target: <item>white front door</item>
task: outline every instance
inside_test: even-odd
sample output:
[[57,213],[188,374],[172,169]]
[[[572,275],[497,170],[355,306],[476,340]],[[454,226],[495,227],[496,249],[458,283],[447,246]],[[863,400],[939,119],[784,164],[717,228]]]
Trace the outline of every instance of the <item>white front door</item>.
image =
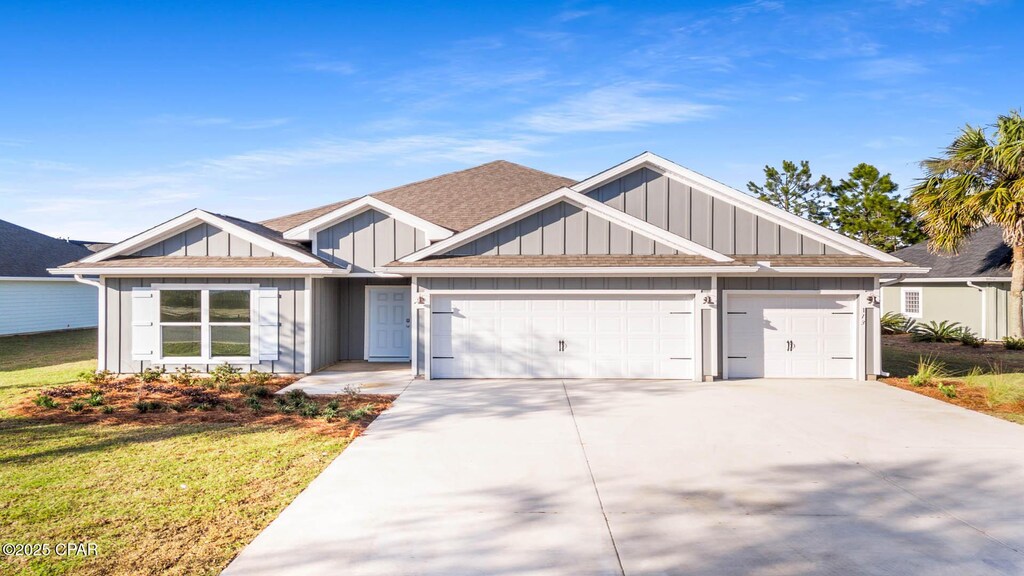
[[775,295],[730,293],[726,303],[724,330],[726,371],[729,378],[765,377],[816,378],[856,378],[857,298],[853,295]]
[[568,295],[436,296],[431,302],[431,372],[433,378],[636,378],[693,379],[695,365],[693,299],[691,295],[669,296],[624,295]]
[[368,286],[367,291],[367,361],[401,361],[410,359],[411,341],[411,294],[409,286]]

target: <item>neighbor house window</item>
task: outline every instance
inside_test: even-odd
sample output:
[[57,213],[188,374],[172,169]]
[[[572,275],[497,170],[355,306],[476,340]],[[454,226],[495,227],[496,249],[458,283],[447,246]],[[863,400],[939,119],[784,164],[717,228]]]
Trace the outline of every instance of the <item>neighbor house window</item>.
[[901,294],[901,313],[907,317],[918,318],[922,317],[922,291],[918,288],[903,288]]
[[252,355],[252,295],[249,289],[219,289],[198,287],[194,289],[159,289],[160,356],[165,359],[216,360],[233,359],[249,359]]

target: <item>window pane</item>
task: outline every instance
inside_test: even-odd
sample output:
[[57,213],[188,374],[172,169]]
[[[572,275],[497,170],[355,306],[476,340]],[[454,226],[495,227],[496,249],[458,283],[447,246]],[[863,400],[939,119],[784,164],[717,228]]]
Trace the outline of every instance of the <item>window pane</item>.
[[216,357],[248,357],[250,354],[250,330],[248,326],[211,326],[211,356]]
[[202,319],[200,309],[201,303],[200,290],[160,290],[160,322],[198,322]]
[[197,357],[201,356],[201,348],[200,344],[201,332],[200,327],[196,326],[162,326],[162,357]]
[[210,322],[250,322],[250,291],[231,290],[233,291],[210,291]]

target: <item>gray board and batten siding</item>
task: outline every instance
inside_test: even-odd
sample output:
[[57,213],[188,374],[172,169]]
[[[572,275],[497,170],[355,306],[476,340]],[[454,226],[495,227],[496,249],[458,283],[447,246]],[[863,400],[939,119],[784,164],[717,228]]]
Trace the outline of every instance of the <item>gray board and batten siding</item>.
[[365,300],[366,286],[395,286],[410,285],[410,280],[406,278],[323,278],[314,280],[313,289],[314,311],[313,326],[313,370],[321,369],[339,361],[363,359],[365,350]]
[[587,195],[621,211],[723,254],[748,255],[808,255],[839,254],[843,253],[786,227],[779,225],[731,203],[647,168],[641,168],[590,191]]
[[371,273],[375,267],[382,266],[427,246],[424,232],[373,209],[358,214],[317,232],[316,239],[316,255],[341,266],[352,265],[351,273]]
[[[106,301],[105,334],[105,364],[107,369],[119,373],[134,373],[150,366],[150,361],[132,360],[131,346],[132,308],[132,289],[161,283],[182,284],[257,284],[262,287],[277,287],[279,292],[279,355],[277,361],[264,361],[258,364],[240,364],[236,366],[246,371],[252,369],[282,373],[300,373],[305,371],[305,303],[303,278],[205,278],[107,278],[105,292]],[[200,372],[207,372],[216,365],[210,364],[187,364]],[[163,364],[170,372],[186,365]]]
[[139,256],[202,256],[225,257],[229,256],[244,257],[268,257],[278,255],[267,249],[224,231],[212,225],[203,223],[140,250],[132,255]]
[[454,256],[477,255],[631,255],[678,254],[677,250],[595,215],[586,212],[574,205],[564,202],[560,202],[451,250],[445,254]]

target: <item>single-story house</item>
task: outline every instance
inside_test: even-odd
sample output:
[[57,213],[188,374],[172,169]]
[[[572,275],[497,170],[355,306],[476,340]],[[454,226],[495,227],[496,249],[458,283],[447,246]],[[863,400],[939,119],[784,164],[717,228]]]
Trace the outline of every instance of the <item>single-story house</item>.
[[77,262],[56,268],[54,274],[97,274],[102,282],[99,367],[129,373],[153,364],[207,370],[220,363],[285,373],[311,373],[342,360],[403,362],[424,378],[560,378],[593,377],[689,379],[764,377],[866,378],[880,374],[879,277],[926,270],[785,212],[652,153],[644,153],[579,182],[503,160],[257,223],[195,209]]
[[988,340],[998,340],[1008,335],[1008,314],[1012,251],[1003,241],[1001,229],[997,226],[987,226],[976,231],[963,244],[956,255],[930,252],[926,241],[893,252],[894,257],[931,270],[927,274],[903,278],[883,279],[883,313],[893,312],[901,314],[918,322],[945,321],[957,322],[968,327],[979,336]]
[[97,287],[75,282],[73,278],[53,276],[46,270],[78,260],[92,254],[88,243],[62,240],[42,234],[0,219],[0,336],[92,327],[97,327]]

